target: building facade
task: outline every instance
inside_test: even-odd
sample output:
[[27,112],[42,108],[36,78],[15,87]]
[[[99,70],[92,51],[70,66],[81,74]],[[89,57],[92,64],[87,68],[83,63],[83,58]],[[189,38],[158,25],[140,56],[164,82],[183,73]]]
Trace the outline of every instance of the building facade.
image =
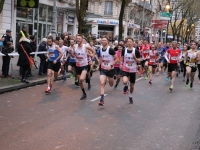
[[[6,29],[11,29],[12,31],[12,35],[13,39],[17,39],[16,38],[22,27],[22,26],[26,25],[27,28],[30,35],[36,35],[38,42],[40,42],[42,38],[46,37],[51,31],[52,27],[53,17],[53,0],[39,0],[39,8],[37,9],[33,8],[17,8],[16,5],[16,0],[6,0],[3,9],[2,13],[0,15],[0,31],[1,35],[5,33]],[[56,2],[56,6],[57,10],[56,9],[57,17],[57,33],[60,34],[66,31],[67,31],[72,34],[76,34],[77,32],[77,20],[75,14],[75,0],[70,0],[66,1],[64,0],[60,0]]]

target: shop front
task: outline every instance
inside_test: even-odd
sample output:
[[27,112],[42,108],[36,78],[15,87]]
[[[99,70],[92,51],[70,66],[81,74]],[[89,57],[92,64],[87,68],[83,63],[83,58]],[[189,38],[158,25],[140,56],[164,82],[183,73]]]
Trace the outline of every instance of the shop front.
[[99,38],[103,35],[105,35],[111,38],[116,37],[114,36],[118,36],[119,32],[118,29],[119,31],[119,21],[114,19],[110,19],[94,18],[91,18],[87,19],[92,21],[92,26],[93,26],[91,30],[92,35],[98,38]]

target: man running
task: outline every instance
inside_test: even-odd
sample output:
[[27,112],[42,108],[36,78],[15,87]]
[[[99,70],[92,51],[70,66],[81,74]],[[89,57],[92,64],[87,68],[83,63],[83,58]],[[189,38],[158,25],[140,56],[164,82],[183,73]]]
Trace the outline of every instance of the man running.
[[78,78],[76,72],[76,68],[75,70],[76,66],[76,61],[73,55],[75,48],[75,44],[74,39],[70,39],[70,45],[68,49],[69,61],[68,67],[68,71],[71,72],[70,78],[73,78],[75,75],[75,85],[78,86],[79,86]]
[[185,86],[187,87],[189,83],[189,78],[191,79],[190,82],[190,89],[194,88],[193,87],[193,84],[194,78],[197,68],[198,54],[197,47],[197,43],[193,42],[191,44],[191,48],[190,50],[186,52],[186,54],[184,58],[184,62],[186,65],[186,72],[187,78]]
[[[114,89],[116,89],[120,81],[121,76],[120,61],[118,61],[114,66],[115,74],[114,79],[116,79],[116,83],[114,87]],[[123,45],[119,44],[117,47],[117,49],[116,53],[119,59],[120,57],[121,59],[121,54],[123,49]]]
[[84,88],[83,81],[85,80],[88,69],[88,52],[86,51],[91,51],[94,55],[95,53],[95,52],[91,47],[86,45],[87,44],[83,44],[83,36],[79,34],[76,36],[76,40],[77,44],[75,46],[75,50],[73,55],[75,56],[76,62],[76,73],[78,77],[79,83],[80,86],[83,93],[82,98],[81,96],[80,100],[83,100],[87,98],[87,96]]
[[48,57],[46,61],[48,62],[47,71],[47,89],[45,91],[46,93],[50,93],[52,88],[52,84],[54,80],[55,77],[55,80],[58,76],[58,72],[60,68],[60,60],[63,55],[62,51],[61,50],[58,45],[57,45],[53,42],[53,38],[51,37],[50,36],[47,40],[48,47],[48,51],[47,56]]
[[144,69],[145,75],[146,73],[145,80],[149,79],[148,78],[148,55],[150,50],[150,46],[147,41],[148,40],[144,40],[144,44],[142,46],[142,50],[141,48],[142,54],[142,59],[141,63],[142,67]]
[[168,77],[171,77],[171,86],[169,88],[171,92],[173,89],[174,84],[176,75],[176,70],[177,70],[180,57],[181,52],[180,49],[177,48],[177,42],[175,41],[172,42],[172,47],[170,49],[169,48],[165,54],[165,59],[167,60],[168,64]]
[[124,92],[128,91],[128,82],[130,82],[130,87],[129,100],[130,104],[133,104],[133,95],[132,95],[134,90],[134,86],[136,78],[137,67],[137,63],[140,63],[140,54],[138,50],[135,50],[134,46],[133,48],[134,43],[132,38],[127,38],[127,47],[123,52],[122,50],[121,61],[121,65],[123,80],[123,84],[125,85],[124,90]]
[[109,84],[112,88],[114,81],[114,72],[115,74],[114,66],[119,60],[119,59],[114,50],[115,49],[110,48],[108,44],[109,44],[109,39],[106,36],[102,37],[102,42],[101,40],[102,46],[100,50],[100,55],[99,64],[101,65],[100,76],[100,85],[101,83],[100,92],[101,96],[99,104],[99,106],[103,106],[104,104],[104,100],[105,86],[107,78],[108,78]]
[[63,45],[64,43],[64,42],[61,38],[59,41],[59,47],[62,51],[63,55],[61,59],[60,58],[61,65],[61,69],[60,69],[58,74],[62,73],[63,75],[63,80],[66,81],[67,79],[66,70],[65,69],[65,65],[67,61],[68,57],[67,58],[67,53],[68,47]]
[[165,50],[163,46],[162,48],[162,43],[160,42],[159,41],[157,50],[160,56],[159,62],[159,66],[157,67],[159,67],[159,71],[157,75],[159,75],[160,72],[164,73],[164,64],[165,58],[164,57],[166,50]]

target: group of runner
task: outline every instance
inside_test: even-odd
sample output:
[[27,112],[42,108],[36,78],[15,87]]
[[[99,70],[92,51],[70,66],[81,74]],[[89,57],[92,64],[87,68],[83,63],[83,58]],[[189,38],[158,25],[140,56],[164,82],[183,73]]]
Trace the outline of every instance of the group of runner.
[[[168,90],[173,91],[174,83],[175,79],[180,69],[183,73],[184,80],[185,82],[185,76],[187,77],[186,81],[185,86],[188,86],[190,81],[190,87],[192,90],[194,79],[195,73],[198,67],[199,73],[200,71],[200,53],[197,49],[197,43],[191,42],[191,46],[190,50],[187,50],[187,45],[184,45],[182,52],[175,41],[170,44],[166,44],[164,48],[161,42],[157,46],[154,44],[150,44],[145,40],[137,43],[130,37],[127,38],[125,44],[122,40],[114,49],[109,44],[109,40],[105,35],[101,39],[101,47],[97,50],[92,41],[88,43],[85,38],[81,35],[76,35],[75,39],[71,39],[69,48],[63,45],[63,40],[60,40],[55,44],[52,37],[47,37],[48,50],[47,59],[48,63],[47,78],[47,88],[45,91],[46,93],[50,93],[52,88],[53,81],[61,72],[63,75],[63,80],[66,81],[67,79],[66,73],[64,66],[69,57],[68,70],[71,74],[75,76],[75,85],[80,86],[82,93],[80,100],[83,100],[87,98],[83,82],[86,81],[89,90],[91,87],[90,80],[95,62],[98,64],[96,70],[99,70],[100,74],[99,81],[100,79],[100,97],[99,106],[103,106],[104,102],[105,86],[107,82],[116,89],[122,76],[122,81],[124,85],[123,91],[125,95],[129,93],[129,102],[133,105],[133,96],[134,86],[136,79],[136,72],[141,76],[145,75],[146,81],[149,77],[149,84],[152,84],[153,78],[153,74],[156,72],[157,77],[161,73],[165,74],[165,71],[168,67],[168,75],[166,79],[167,80],[171,79],[171,85]],[[114,79],[116,81],[115,86],[114,83]],[[200,78],[200,73],[199,74],[199,80]]]

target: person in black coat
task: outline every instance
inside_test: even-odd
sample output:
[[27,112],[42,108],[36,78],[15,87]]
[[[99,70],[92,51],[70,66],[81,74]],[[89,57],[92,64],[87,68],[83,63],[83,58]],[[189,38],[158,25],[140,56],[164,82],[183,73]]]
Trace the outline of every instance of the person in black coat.
[[[30,67],[30,64],[26,55],[24,51],[25,50],[28,55],[30,56],[30,54],[32,51],[31,45],[30,44],[30,40],[25,37],[21,37],[20,42],[19,40],[18,51],[19,56],[18,60],[17,65],[18,66],[22,67],[22,75],[21,82],[29,83],[26,78],[27,78],[27,74]],[[22,48],[23,45],[24,50]]]
[[[44,54],[38,54],[38,57],[40,57],[40,64],[39,71],[39,75],[43,75],[47,73],[47,68],[46,59],[46,55]],[[44,38],[43,37],[42,42],[39,46],[38,52],[45,51],[47,51],[47,47],[46,42],[47,44],[47,40],[48,39]]]
[[14,57],[13,56],[9,56],[8,54],[13,52],[14,50],[12,42],[7,42],[6,46],[3,48],[2,53],[6,56],[3,56],[3,58],[2,71],[4,78],[5,78],[9,77],[9,73],[8,75],[9,71],[10,59]]

